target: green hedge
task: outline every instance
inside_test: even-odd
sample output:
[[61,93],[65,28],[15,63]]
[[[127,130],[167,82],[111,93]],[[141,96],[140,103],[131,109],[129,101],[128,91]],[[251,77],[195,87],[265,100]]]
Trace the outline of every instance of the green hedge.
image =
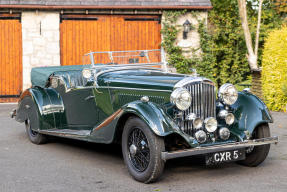
[[262,73],[262,86],[264,97],[265,102],[270,110],[277,111],[286,111],[287,97],[287,92],[286,94],[287,88],[287,27],[282,27],[282,29],[275,30],[271,32],[268,36],[267,40],[266,40],[263,52]]

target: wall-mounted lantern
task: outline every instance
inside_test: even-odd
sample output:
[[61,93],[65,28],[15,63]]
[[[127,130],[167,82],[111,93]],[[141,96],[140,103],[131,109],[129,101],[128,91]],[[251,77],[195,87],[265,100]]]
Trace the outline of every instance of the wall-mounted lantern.
[[183,24],[183,39],[187,39],[187,35],[191,28],[191,22],[190,24],[189,20],[186,20]]

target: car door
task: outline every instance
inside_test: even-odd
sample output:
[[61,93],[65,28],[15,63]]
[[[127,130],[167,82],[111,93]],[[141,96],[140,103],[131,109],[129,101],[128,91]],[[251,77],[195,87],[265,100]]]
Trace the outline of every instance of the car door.
[[80,71],[69,71],[65,72],[57,73],[58,85],[56,89],[59,94],[60,95],[64,105],[64,113],[66,121],[61,124],[61,129],[82,130],[91,130],[98,122],[98,112],[92,86],[87,86],[83,79]]
[[64,103],[66,118],[68,127],[72,129],[86,129],[84,130],[90,129],[97,124],[98,120],[98,110],[97,110],[95,97],[91,88],[87,88],[83,87],[85,88],[77,88],[62,94],[63,103]]

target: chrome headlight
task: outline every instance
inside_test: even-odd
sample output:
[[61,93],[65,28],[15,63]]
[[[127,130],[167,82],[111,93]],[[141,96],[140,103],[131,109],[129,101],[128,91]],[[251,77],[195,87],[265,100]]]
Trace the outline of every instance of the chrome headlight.
[[213,117],[208,117],[210,118],[206,118],[204,121],[206,130],[209,132],[213,132],[216,131],[217,127],[217,120]]
[[191,103],[191,96],[190,94],[186,89],[182,88],[178,88],[174,90],[171,95],[170,99],[171,103],[175,104],[178,109],[181,110],[185,111],[186,110],[190,107]]
[[87,69],[83,69],[82,72],[83,77],[87,79],[91,78],[92,74],[92,71],[91,70],[86,68]]
[[230,84],[231,83],[227,83],[223,85],[222,85],[219,90],[218,95],[219,99],[225,104],[230,105],[234,104],[237,101],[238,97],[238,93],[234,85]]

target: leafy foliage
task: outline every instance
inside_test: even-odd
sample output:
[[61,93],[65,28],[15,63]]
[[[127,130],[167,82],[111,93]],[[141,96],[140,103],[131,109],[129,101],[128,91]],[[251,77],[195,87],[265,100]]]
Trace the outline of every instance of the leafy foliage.
[[[203,52],[201,61],[197,67],[200,74],[204,76],[210,77],[216,81],[218,85],[228,82],[235,84],[248,79],[250,72],[246,56],[247,52],[242,28],[239,16],[237,0],[212,0],[213,9],[209,13],[209,20],[208,18],[209,25],[207,30],[202,21],[199,27],[199,32],[201,36],[201,47]],[[260,37],[259,42],[259,51],[258,58],[259,66],[261,65],[263,44],[264,44],[264,39],[270,30],[280,25],[280,18],[275,11],[271,0],[265,0],[262,9],[262,20]],[[253,0],[251,1],[247,1],[247,5],[250,29],[252,36],[255,38],[257,21],[257,1]]]
[[[237,0],[212,0],[213,9],[208,14],[208,29],[205,24],[206,21],[199,21],[198,31],[201,37],[200,42],[202,53],[201,57],[186,58],[183,56],[181,47],[175,45],[177,35],[179,31],[177,26],[175,24],[178,17],[186,13],[186,10],[180,11],[164,11],[164,17],[162,33],[164,38],[162,44],[168,55],[168,63],[174,66],[179,73],[190,73],[190,68],[196,68],[199,74],[215,81],[219,85],[228,82],[236,84],[236,83],[244,81],[248,79],[250,75],[250,71],[246,57],[247,51],[238,11]],[[264,39],[270,30],[280,25],[280,18],[273,8],[273,4],[271,0],[265,0],[262,9],[262,20],[259,47],[259,66],[261,65],[262,55],[262,48],[264,43]],[[255,37],[257,21],[257,0],[249,0],[247,4],[250,28],[253,37]],[[196,14],[195,10],[192,14]]]
[[281,111],[285,109],[287,102],[287,60],[286,62],[287,54],[287,27],[283,27],[282,29],[272,31],[269,35],[266,41],[263,53],[263,57],[262,68],[263,66],[262,75],[262,85],[265,101],[270,110]]
[[162,45],[166,52],[167,52],[168,56],[167,60],[169,64],[173,65],[177,70],[177,72],[182,73],[190,73],[190,69],[194,62],[193,60],[188,58],[184,57],[182,53],[182,49],[179,46],[175,45],[176,40],[178,32],[179,32],[178,28],[175,24],[179,16],[180,16],[186,13],[186,10],[181,10],[179,11],[164,11],[164,16],[165,20],[163,22],[163,28],[161,32],[162,33],[164,38],[163,39]]

